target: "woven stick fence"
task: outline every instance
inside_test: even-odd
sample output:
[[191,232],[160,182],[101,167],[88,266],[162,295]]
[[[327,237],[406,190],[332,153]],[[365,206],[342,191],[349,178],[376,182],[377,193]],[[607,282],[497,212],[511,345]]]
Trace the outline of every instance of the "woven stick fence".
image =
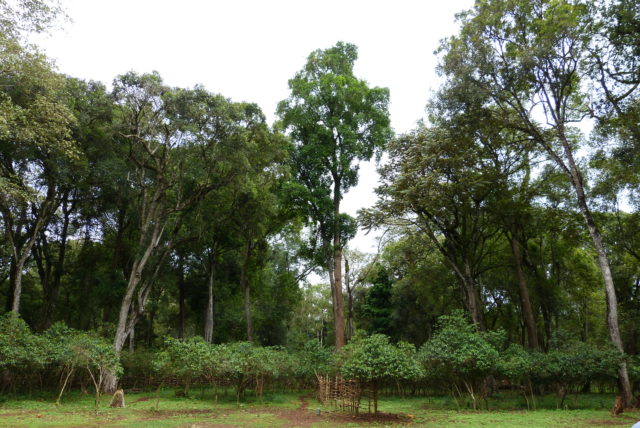
[[336,408],[357,413],[360,405],[361,390],[359,382],[355,380],[345,380],[338,376],[332,378],[329,376],[323,376],[316,374],[318,385],[317,398],[322,404]]

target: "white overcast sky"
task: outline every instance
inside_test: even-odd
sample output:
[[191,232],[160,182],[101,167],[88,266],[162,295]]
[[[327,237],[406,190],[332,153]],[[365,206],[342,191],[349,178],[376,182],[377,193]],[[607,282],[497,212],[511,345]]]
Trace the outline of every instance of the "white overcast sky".
[[[454,20],[455,13],[472,6],[472,0],[429,1],[425,0],[367,1],[363,0],[321,1],[291,0],[238,0],[234,1],[194,0],[60,0],[72,20],[50,36],[37,39],[37,43],[56,63],[59,71],[79,78],[97,80],[109,84],[115,76],[131,70],[142,72],[158,70],[168,85],[186,87],[200,84],[235,101],[257,102],[272,123],[277,103],[288,96],[287,81],[305,64],[308,54],[315,49],[332,47],[338,40],[353,43],[360,48],[355,70],[356,75],[368,81],[371,86],[389,87],[391,96],[391,122],[396,133],[407,132],[422,117],[430,90],[438,87],[435,71],[437,60],[433,53],[441,39],[455,33],[457,26]],[[358,209],[374,204],[377,175],[372,164],[361,166],[360,184],[345,196],[343,209],[353,216]],[[364,237],[361,232],[351,245],[363,251],[373,251],[373,237]]]

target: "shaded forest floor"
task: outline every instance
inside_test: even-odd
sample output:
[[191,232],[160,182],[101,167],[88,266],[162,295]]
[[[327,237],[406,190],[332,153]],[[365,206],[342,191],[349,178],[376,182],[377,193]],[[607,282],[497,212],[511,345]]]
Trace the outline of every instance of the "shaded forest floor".
[[530,428],[545,427],[629,427],[640,419],[640,411],[626,412],[614,418],[609,411],[614,397],[609,394],[590,394],[571,397],[565,402],[565,410],[556,409],[555,398],[551,396],[538,400],[538,410],[532,411],[521,410],[519,397],[505,395],[497,397],[488,403],[490,410],[473,411],[465,408],[465,403],[456,403],[448,397],[383,397],[380,402],[380,415],[374,416],[366,413],[367,403],[364,403],[364,413],[358,416],[321,406],[311,395],[289,394],[268,394],[262,402],[254,397],[248,397],[238,407],[230,394],[221,397],[218,404],[213,403],[211,390],[203,394],[195,389],[188,398],[175,397],[173,391],[166,390],[157,401],[154,393],[127,394],[125,409],[108,408],[110,397],[103,397],[99,410],[94,410],[93,397],[73,391],[64,396],[62,405],[55,407],[53,394],[34,397],[0,398],[0,427],[150,427],[218,428],[241,427],[330,427],[387,426],[445,427],[490,427],[494,428],[526,426]]

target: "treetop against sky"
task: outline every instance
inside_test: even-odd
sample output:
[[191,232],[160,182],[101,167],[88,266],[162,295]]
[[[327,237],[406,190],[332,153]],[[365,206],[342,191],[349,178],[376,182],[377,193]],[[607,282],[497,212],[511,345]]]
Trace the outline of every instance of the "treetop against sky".
[[[256,102],[273,123],[277,103],[288,96],[287,82],[304,63],[310,51],[330,47],[340,40],[358,45],[359,56],[354,73],[371,85],[390,88],[391,124],[396,133],[407,132],[424,116],[424,107],[430,91],[439,85],[435,70],[437,59],[433,53],[441,39],[456,32],[455,13],[472,6],[472,0],[458,0],[439,4],[412,0],[394,6],[382,1],[327,1],[322,3],[289,1],[263,2],[256,0],[233,2],[188,1],[179,5],[173,2],[145,0],[130,2],[119,0],[107,2],[89,2],[77,0],[62,0],[61,4],[72,20],[61,29],[34,39],[56,63],[60,72],[85,79],[98,80],[110,85],[114,77],[132,69],[139,72],[159,71],[168,85],[186,87],[202,83],[207,89],[238,101]],[[344,197],[344,211],[354,216],[357,210],[375,203],[373,189],[378,181],[373,162],[363,164],[360,171],[360,184]],[[360,232],[352,244],[366,251],[373,251],[373,238]]]

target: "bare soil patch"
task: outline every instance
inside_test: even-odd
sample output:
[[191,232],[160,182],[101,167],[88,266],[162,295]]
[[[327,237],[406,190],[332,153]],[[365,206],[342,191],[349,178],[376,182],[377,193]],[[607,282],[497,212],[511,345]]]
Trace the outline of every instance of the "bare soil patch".
[[410,424],[413,420],[405,415],[379,412],[377,415],[367,413],[357,414],[346,413],[335,411],[322,411],[319,416],[315,411],[308,409],[309,405],[306,396],[299,396],[300,404],[299,409],[286,409],[270,407],[269,408],[255,409],[254,412],[266,412],[271,413],[286,421],[282,426],[283,428],[308,427],[316,423],[325,421],[334,422],[338,424],[348,423],[365,424],[376,422],[399,424]]

